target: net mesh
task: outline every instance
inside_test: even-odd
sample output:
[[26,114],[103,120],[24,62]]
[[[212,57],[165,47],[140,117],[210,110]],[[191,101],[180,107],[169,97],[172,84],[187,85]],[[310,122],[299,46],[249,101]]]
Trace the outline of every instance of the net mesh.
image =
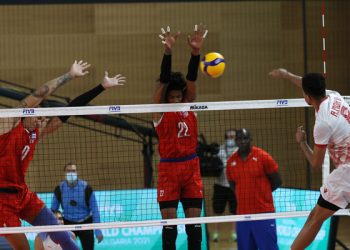
[[[67,163],[72,162],[76,163],[79,178],[88,182],[98,194],[98,203],[101,213],[102,222],[119,222],[140,221],[160,219],[155,190],[157,183],[159,156],[157,152],[157,145],[158,141],[152,122],[152,113],[156,111],[197,111],[198,127],[200,137],[205,139],[206,148],[198,149],[198,154],[203,156],[202,150],[211,153],[211,146],[215,143],[220,144],[224,142],[223,135],[228,128],[248,128],[252,134],[253,144],[269,152],[278,164],[284,188],[301,189],[310,188],[307,178],[307,167],[306,162],[295,142],[295,130],[298,125],[312,123],[312,113],[302,100],[279,100],[236,102],[223,102],[173,105],[154,105],[108,106],[65,108],[51,108],[23,110],[3,110],[2,116],[15,116],[19,113],[23,116],[45,116],[54,114],[58,116],[73,114],[67,123],[56,132],[42,139],[38,144],[26,178],[28,185],[32,191],[45,194],[45,201],[50,208],[54,188],[65,179],[64,167]],[[308,211],[310,207],[318,196],[308,197],[295,191],[286,190],[275,192],[275,198],[281,201],[275,205],[278,212]],[[206,216],[214,215],[212,209],[212,189],[216,178],[203,173],[204,195]],[[293,199],[293,204],[298,203],[303,205],[296,207],[287,202],[289,199]],[[319,181],[314,177],[316,181],[311,185],[320,186]],[[122,190],[134,190],[131,194]]]
[[[37,232],[52,231],[102,229],[105,236],[104,247],[127,246],[153,246],[161,248],[161,235],[163,223],[178,225],[179,234],[178,239],[179,245],[186,246],[186,236],[184,224],[195,223],[202,223],[203,248],[207,247],[206,229],[207,223],[254,220],[277,218],[280,244],[290,245],[292,232],[299,232],[304,220],[299,221],[299,227],[291,224],[283,218],[307,216],[318,199],[319,191],[307,190],[314,186],[318,188],[321,184],[321,173],[308,172],[307,164],[295,140],[295,131],[297,126],[303,124],[312,135],[310,124],[314,123],[314,115],[312,109],[301,99],[285,99],[283,100],[265,100],[179,104],[100,106],[61,108],[15,109],[2,109],[1,118],[16,117],[46,117],[70,115],[70,119],[55,133],[48,135],[38,142],[37,147],[26,177],[26,181],[31,191],[36,192],[48,208],[52,207],[55,187],[65,180],[64,165],[72,162],[76,164],[79,178],[89,183],[94,191],[100,216],[100,223],[77,225],[51,226],[31,226],[25,222],[21,228],[0,228],[1,234],[26,232],[29,243],[33,242]],[[275,213],[239,215],[230,215],[227,210],[223,216],[216,216],[213,210],[213,186],[218,178],[210,175],[209,165],[204,163],[211,160],[203,156],[217,157],[217,145],[223,144],[225,131],[229,128],[244,128],[250,129],[254,145],[262,148],[270,154],[278,164],[283,183],[273,194]],[[152,112],[196,112],[198,123],[198,143],[197,152],[201,159],[201,168],[204,190],[204,199],[201,217],[195,218],[185,218],[181,202],[178,209],[178,219],[162,220],[157,201],[157,182],[158,172],[157,165],[160,159],[157,149],[158,141],[152,121]],[[319,235],[320,242],[324,239],[329,225],[327,220]],[[85,199],[86,194],[82,193],[73,199]],[[346,209],[343,214],[349,214]]]

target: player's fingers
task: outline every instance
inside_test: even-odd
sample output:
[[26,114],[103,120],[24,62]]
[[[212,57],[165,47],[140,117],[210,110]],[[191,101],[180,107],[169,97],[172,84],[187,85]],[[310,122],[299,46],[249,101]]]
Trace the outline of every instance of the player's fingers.
[[108,73],[109,72],[105,71],[105,77],[108,77]]
[[80,65],[81,65],[83,61],[81,60],[77,63]]
[[165,28],[161,28],[161,33],[164,35],[166,33],[164,29]]
[[174,36],[175,39],[177,39],[181,33],[179,30]]
[[82,65],[84,69],[86,69],[90,67],[92,65],[90,64],[85,64],[87,65]]
[[167,26],[167,33],[170,33],[170,26]]
[[118,82],[125,82],[126,81],[126,77],[119,77],[118,80]]
[[163,40],[162,43],[165,44],[167,43]]
[[188,43],[192,42],[191,41],[191,35],[188,35],[187,38]]
[[208,30],[205,30],[205,31],[202,37],[205,38],[207,36],[208,32]]
[[162,40],[164,40],[164,36],[160,34],[159,33],[159,38]]

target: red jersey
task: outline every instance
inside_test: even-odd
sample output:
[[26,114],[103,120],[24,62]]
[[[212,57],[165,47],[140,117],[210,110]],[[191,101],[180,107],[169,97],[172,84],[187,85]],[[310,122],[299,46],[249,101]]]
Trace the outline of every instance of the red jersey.
[[162,158],[178,158],[188,156],[196,153],[197,145],[197,136],[198,132],[197,125],[197,120],[195,114],[192,112],[165,112],[162,116],[159,122],[155,125],[156,129],[159,139],[159,143],[158,147],[160,156]]
[[237,151],[228,159],[227,163],[226,174],[229,181],[233,181],[235,184],[235,192],[237,199],[237,214],[246,214],[263,213],[274,212],[275,210],[273,203],[272,191],[270,182],[267,175],[277,172],[278,168],[278,165],[268,153],[261,149],[253,146],[246,160],[241,159]]
[[25,176],[29,166],[31,160],[32,160],[36,144],[38,139],[39,133],[38,129],[32,132],[28,132],[23,126],[21,121],[17,126],[7,133],[0,136],[0,187],[5,188],[16,188],[21,189],[26,186],[25,181]]

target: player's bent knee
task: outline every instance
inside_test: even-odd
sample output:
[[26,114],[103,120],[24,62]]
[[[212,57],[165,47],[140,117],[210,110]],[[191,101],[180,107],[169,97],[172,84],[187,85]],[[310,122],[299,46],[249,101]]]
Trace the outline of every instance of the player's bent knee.
[[197,249],[201,249],[202,234],[201,225],[199,224],[193,224],[191,225],[186,225],[186,231],[188,238],[188,249],[191,250]]
[[175,244],[177,236],[177,226],[175,225],[171,225],[169,226],[163,226],[162,233],[162,237],[163,249],[170,250],[175,250],[176,248],[176,244]]
[[79,249],[76,245],[74,241],[72,239],[69,233],[65,231],[61,231],[63,232],[50,232],[48,233],[50,237],[52,240],[53,241],[58,244],[63,248],[61,249],[74,250]]

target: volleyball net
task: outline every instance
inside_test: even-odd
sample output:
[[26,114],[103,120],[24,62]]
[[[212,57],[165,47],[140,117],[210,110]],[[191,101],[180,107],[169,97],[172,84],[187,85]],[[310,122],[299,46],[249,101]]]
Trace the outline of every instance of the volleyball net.
[[[67,225],[56,227],[48,226],[13,228],[0,228],[0,234],[26,232],[76,230],[162,226],[167,224],[206,223],[297,217],[307,216],[315,204],[319,195],[318,189],[321,185],[322,175],[327,175],[332,166],[325,166],[325,172],[308,171],[307,163],[295,140],[295,130],[300,125],[304,125],[312,139],[313,111],[302,99],[280,99],[276,100],[263,100],[201,103],[125,105],[74,107],[54,107],[31,109],[1,109],[0,118],[13,117],[33,117],[72,116],[57,132],[42,139],[38,144],[26,178],[30,190],[37,193],[50,209],[51,208],[54,188],[65,179],[64,166],[73,161],[77,166],[78,178],[87,181],[92,187],[95,193],[102,223],[81,225]],[[216,177],[208,173],[208,164],[202,163],[201,171],[203,176],[204,192],[204,200],[202,218],[184,218],[182,207],[178,209],[178,219],[162,220],[157,201],[157,165],[159,158],[157,151],[158,140],[152,122],[152,112],[187,112],[193,111],[197,113],[199,141],[198,156],[216,157],[217,153],[216,147],[224,142],[224,133],[229,128],[246,128],[251,132],[253,145],[262,148],[270,154],[278,164],[283,183],[282,187],[274,191],[276,213],[262,214],[215,216],[212,210],[213,187]],[[349,210],[342,210],[337,213],[349,215]]]

